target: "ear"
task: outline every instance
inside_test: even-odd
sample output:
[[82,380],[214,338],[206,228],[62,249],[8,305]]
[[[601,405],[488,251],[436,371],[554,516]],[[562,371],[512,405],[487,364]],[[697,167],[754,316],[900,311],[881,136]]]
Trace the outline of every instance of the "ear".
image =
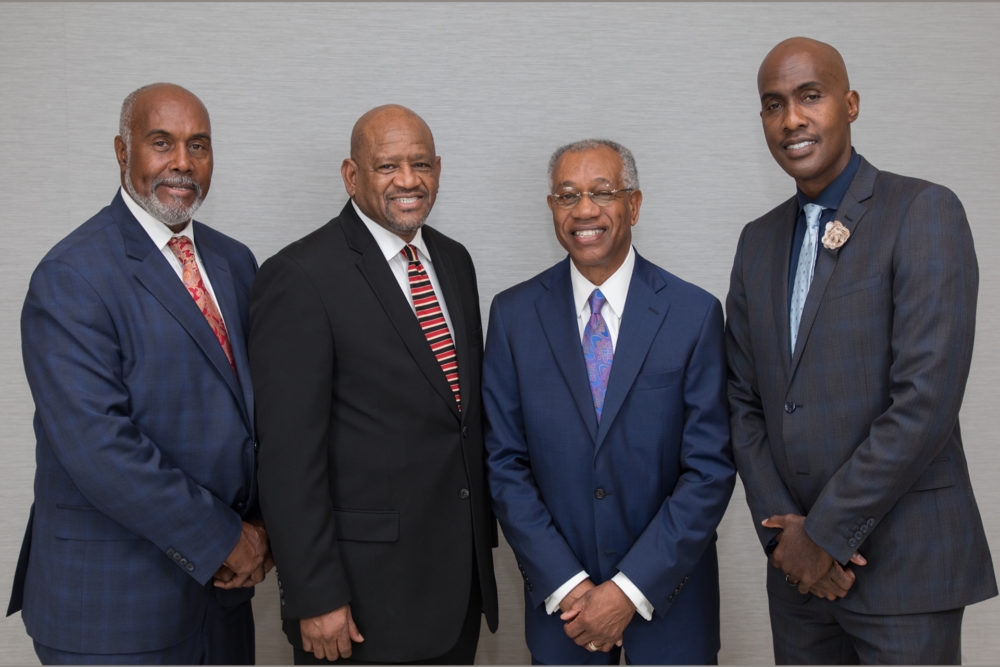
[[859,92],[850,89],[845,95],[845,102],[847,103],[848,113],[848,120],[851,124],[856,120],[859,114]]
[[434,174],[435,180],[439,180],[441,171],[441,160],[440,156],[435,156],[434,165]]
[[122,176],[124,176],[128,158],[126,142],[123,140],[121,136],[116,136],[114,140],[114,149],[117,161],[119,164]]
[[345,188],[349,196],[353,198],[356,190],[356,182],[358,171],[358,167],[356,162],[349,157],[342,162],[341,171]]
[[629,193],[629,201],[630,205],[629,209],[630,213],[630,225],[635,226],[638,222],[641,205],[643,199],[641,190],[637,189]]

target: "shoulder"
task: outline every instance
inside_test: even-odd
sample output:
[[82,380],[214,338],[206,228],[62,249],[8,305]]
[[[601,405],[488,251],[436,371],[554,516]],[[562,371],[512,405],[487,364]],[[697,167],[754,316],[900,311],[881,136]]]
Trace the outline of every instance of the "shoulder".
[[780,221],[788,221],[793,219],[798,209],[797,197],[793,195],[762,215],[746,224],[740,238],[755,237],[773,232],[779,225]]
[[886,171],[877,171],[874,183],[873,196],[888,203],[893,202],[908,206],[912,202],[916,200],[959,203],[957,195],[946,186],[922,179],[898,174]]
[[430,248],[432,253],[440,253],[445,255],[451,260],[464,263],[471,267],[472,263],[471,257],[465,246],[456,240],[446,235],[432,227],[425,225],[422,229],[422,235]]
[[665,290],[672,300],[685,302],[696,307],[711,308],[719,305],[719,299],[703,288],[693,283],[686,281],[675,274],[652,263],[637,254],[633,280],[639,279],[645,282],[655,291]]
[[528,279],[499,292],[494,298],[494,303],[498,305],[511,306],[522,303],[532,302],[544,294],[548,293],[559,280],[569,280],[569,259],[567,258]]
[[41,261],[42,266],[48,262],[61,262],[71,264],[92,264],[92,258],[95,251],[109,252],[115,238],[120,238],[115,229],[115,221],[110,205],[101,210],[54,245],[46,254]]

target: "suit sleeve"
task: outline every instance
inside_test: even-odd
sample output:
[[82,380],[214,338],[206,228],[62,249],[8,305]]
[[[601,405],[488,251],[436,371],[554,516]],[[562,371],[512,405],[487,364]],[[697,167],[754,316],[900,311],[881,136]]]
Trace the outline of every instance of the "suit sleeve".
[[654,606],[657,615],[665,613],[672,599],[671,592],[694,568],[713,538],[730,499],[735,481],[735,471],[731,453],[726,395],[726,374],[722,308],[715,298],[703,317],[697,339],[688,359],[683,380],[684,421],[679,453],[680,476],[675,486],[641,534],[617,566]]
[[332,389],[336,363],[332,333],[320,293],[298,264],[279,255],[266,261],[257,274],[251,297],[249,351],[255,395],[256,423],[259,442],[259,499],[283,590],[283,618],[308,618],[332,611],[350,601],[349,587],[337,544],[331,497],[328,457]]
[[32,277],[22,313],[22,348],[26,373],[36,407],[36,423],[57,459],[82,494],[104,515],[160,547],[202,585],[209,581],[240,538],[240,515],[165,456],[159,447],[131,421],[131,394],[123,379],[125,365],[117,329],[103,298],[77,270],[61,261],[43,261]]
[[892,266],[892,321],[890,379],[891,389],[886,410],[875,419],[866,438],[828,482],[807,516],[806,530],[812,539],[842,563],[863,543],[847,544],[859,521],[872,525],[863,538],[877,530],[877,525],[911,487],[955,431],[972,357],[978,285],[978,268],[971,233],[963,207],[953,192],[939,186],[927,186],[914,197],[904,214],[893,251]]
[[[765,548],[779,531],[760,526],[761,521],[773,515],[794,514],[803,515],[803,511],[784,484],[775,464],[767,432],[762,402],[758,386],[746,287],[744,280],[743,256],[746,251],[747,232],[744,228],[736,252],[727,299],[726,350],[729,370],[728,387],[728,398],[730,410],[730,430],[734,457],[758,537]],[[764,331],[756,335],[774,336],[772,331]]]
[[515,553],[533,605],[541,606],[546,598],[575,574],[585,569],[559,532],[535,482],[525,433],[518,374],[509,341],[499,299],[494,299],[490,312],[483,368],[483,402],[487,422],[486,441],[489,482],[495,511],[507,540]]

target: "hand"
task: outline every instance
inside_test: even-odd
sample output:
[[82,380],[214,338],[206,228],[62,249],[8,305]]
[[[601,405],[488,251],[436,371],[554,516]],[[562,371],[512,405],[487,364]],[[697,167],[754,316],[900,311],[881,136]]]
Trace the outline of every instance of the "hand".
[[[772,516],[762,522],[765,527],[779,529],[778,544],[772,554],[772,564],[786,573],[789,582],[796,585],[800,593],[807,594],[816,586],[816,595],[830,599],[844,596],[855,581],[854,573],[849,574],[835,562],[831,556],[811,539],[804,530],[805,516],[789,514]],[[863,566],[867,562],[859,553],[851,557],[851,562]]]
[[300,619],[300,628],[303,650],[312,653],[316,658],[333,661],[343,658],[349,658],[352,654],[352,643],[360,643],[365,640],[355,625],[349,604],[315,617]]
[[575,603],[582,595],[596,586],[589,578],[582,581],[573,588],[560,602],[559,607],[560,611],[565,612],[570,611]]
[[273,566],[267,535],[262,523],[254,523],[242,522],[240,537],[236,545],[214,576],[214,586],[226,589],[242,587],[251,587],[263,580],[265,575]]
[[592,641],[599,651],[608,652],[615,646],[621,646],[623,633],[635,612],[635,607],[631,601],[613,581],[608,581],[589,589],[579,596],[568,610],[561,614],[560,619],[566,622],[563,630],[577,645],[587,647]]

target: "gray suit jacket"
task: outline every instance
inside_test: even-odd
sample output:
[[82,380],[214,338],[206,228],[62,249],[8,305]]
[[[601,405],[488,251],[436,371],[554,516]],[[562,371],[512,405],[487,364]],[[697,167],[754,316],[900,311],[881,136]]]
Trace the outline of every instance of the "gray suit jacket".
[[[857,550],[870,561],[866,567],[853,567],[858,581],[841,604],[854,611],[872,614],[920,613],[959,607],[996,595],[997,587],[981,518],[973,496],[957,418],[972,357],[979,270],[963,206],[952,192],[938,185],[877,170],[864,159],[835,216],[851,233],[846,243],[836,251],[820,247],[813,282],[804,307],[796,350],[789,352],[787,287],[789,255],[797,212],[795,196],[745,227],[736,253],[727,303],[727,347],[730,369],[729,393],[734,454],[760,540],[766,545],[776,534],[759,523],[771,514],[806,514],[806,529],[811,538],[842,564]],[[781,572],[769,566],[769,594],[805,599],[784,583]]]

